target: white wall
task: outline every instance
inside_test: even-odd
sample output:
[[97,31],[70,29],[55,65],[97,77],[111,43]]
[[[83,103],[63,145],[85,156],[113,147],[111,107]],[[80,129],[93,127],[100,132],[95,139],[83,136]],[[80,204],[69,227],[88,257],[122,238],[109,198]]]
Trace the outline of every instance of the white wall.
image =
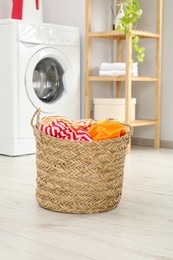
[[173,12],[172,14],[173,7],[173,1],[171,0],[166,0],[168,1],[164,1],[163,32],[163,43],[162,74],[162,100],[161,121],[161,139],[164,140],[169,140],[173,141],[173,62],[173,39],[172,26],[170,26],[170,21],[172,24],[173,20]]
[[0,19],[4,18],[8,18],[11,17],[11,13],[12,1],[8,0],[0,0]]
[[[172,20],[173,0],[167,0],[163,2],[164,6],[163,11],[163,34],[162,57],[162,68],[161,99],[161,140],[166,141],[173,141],[173,122],[172,118],[173,106],[173,67],[172,63],[173,57],[173,37],[172,30],[170,24]],[[152,83],[136,83],[134,89],[134,95],[136,95],[138,104],[137,107],[137,115],[140,117],[145,116],[150,118],[154,118],[154,105],[153,101],[154,95],[154,88]],[[155,22],[156,20],[155,12],[156,8],[156,0],[145,0],[141,1],[140,0],[143,11],[143,17],[139,23],[139,27],[143,30],[147,30],[155,32],[156,24]],[[155,60],[155,42],[152,40],[145,40],[141,43],[144,44],[146,48],[146,54],[145,58],[144,63],[140,64],[139,70],[142,75],[150,75],[154,74]],[[143,127],[141,128],[136,128],[134,135],[136,137],[153,139],[154,129],[153,127]]]
[[[173,122],[172,118],[173,108],[173,68],[172,64],[173,56],[173,36],[171,27],[173,4],[173,0],[164,1],[163,20],[163,52],[162,77],[161,126],[161,140],[173,141]],[[82,104],[84,104],[84,85],[85,63],[85,0],[48,0],[43,0],[44,16],[44,20],[45,22],[68,25],[78,26],[81,31],[81,77],[82,99]],[[134,86],[133,93],[137,98],[138,105],[137,106],[137,115],[140,116],[144,115],[152,118],[154,114],[154,107],[153,103],[154,89],[150,83],[145,84],[141,83],[136,83]],[[93,23],[93,30],[109,29],[110,25],[110,14],[109,5],[111,0],[106,1],[104,0],[94,0],[97,7],[95,13]],[[144,15],[142,20],[139,25],[142,29],[146,30],[155,31],[155,15],[153,11],[155,8],[155,4],[156,0],[141,0],[140,2],[142,6]],[[94,54],[96,58],[92,65],[94,74],[98,69],[100,62],[105,60],[110,61],[111,59],[110,52],[105,50],[107,45],[111,51],[112,50],[112,46],[110,42],[106,43],[105,40],[101,42],[102,49],[99,48],[100,42],[97,40],[94,47]],[[145,63],[140,64],[139,72],[147,75],[149,72],[154,73],[154,67],[155,57],[154,53],[155,47],[151,40],[144,42],[146,49]],[[10,17],[11,11],[11,0],[0,0],[0,18],[6,18]],[[135,136],[137,137],[153,139],[153,127],[144,127],[142,128],[135,129]],[[105,97],[109,97],[112,93],[110,87],[103,82],[100,87],[96,89],[93,95],[98,94],[99,97],[103,92]],[[83,113],[84,106],[82,105],[82,111]],[[105,3],[107,3],[107,7],[105,7]]]

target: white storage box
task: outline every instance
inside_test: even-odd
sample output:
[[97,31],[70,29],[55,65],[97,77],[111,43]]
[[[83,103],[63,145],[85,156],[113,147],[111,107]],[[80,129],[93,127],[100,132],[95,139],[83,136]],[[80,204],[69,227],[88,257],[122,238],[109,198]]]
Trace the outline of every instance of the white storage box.
[[[94,119],[97,120],[102,120],[107,118],[111,118],[120,120],[125,121],[125,99],[123,98],[96,98],[93,100],[94,104]],[[131,100],[131,120],[135,120],[135,110],[136,100],[137,99],[133,98]]]

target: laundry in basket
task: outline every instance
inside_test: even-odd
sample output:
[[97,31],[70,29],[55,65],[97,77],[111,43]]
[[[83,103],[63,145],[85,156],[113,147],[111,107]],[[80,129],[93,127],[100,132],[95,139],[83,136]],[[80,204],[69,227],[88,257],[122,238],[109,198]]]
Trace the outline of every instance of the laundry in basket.
[[[108,211],[114,209],[120,201],[122,193],[124,170],[124,166],[126,153],[126,149],[132,134],[132,130],[130,126],[124,125],[127,129],[126,134],[120,137],[105,140],[88,142],[57,138],[46,134],[40,130],[40,110],[37,109],[31,121],[36,141],[36,156],[37,178],[36,198],[38,203],[44,208],[54,211],[69,213],[92,213]],[[37,122],[34,124],[35,117]]]

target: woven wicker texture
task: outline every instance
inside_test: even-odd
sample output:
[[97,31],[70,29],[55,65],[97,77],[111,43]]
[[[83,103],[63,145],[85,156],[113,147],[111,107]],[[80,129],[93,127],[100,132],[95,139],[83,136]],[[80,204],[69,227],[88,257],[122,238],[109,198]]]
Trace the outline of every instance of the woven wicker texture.
[[108,211],[116,207],[120,200],[122,192],[124,167],[126,148],[131,135],[131,130],[125,136],[118,138],[94,142],[75,141],[58,139],[50,136],[48,136],[39,130],[39,110],[37,110],[34,116],[37,115],[37,122],[35,126],[32,119],[31,123],[33,127],[36,140],[36,145],[37,149],[36,153],[37,175],[37,181],[36,198],[39,204],[43,207],[54,211],[70,213],[92,213]]

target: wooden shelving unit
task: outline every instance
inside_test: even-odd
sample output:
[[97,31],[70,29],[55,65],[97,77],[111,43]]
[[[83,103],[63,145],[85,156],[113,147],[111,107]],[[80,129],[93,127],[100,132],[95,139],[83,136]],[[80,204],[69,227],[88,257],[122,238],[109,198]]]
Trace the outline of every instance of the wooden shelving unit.
[[[126,35],[120,31],[111,31],[91,32],[91,16],[92,0],[86,0],[86,107],[85,109],[86,113],[86,117],[91,117],[91,109],[90,105],[91,99],[91,92],[92,82],[96,81],[101,82],[112,81],[112,82],[116,81],[116,98],[120,98],[122,96],[121,89],[121,82],[125,82],[125,122],[135,127],[144,126],[148,126],[152,125],[155,127],[154,142],[154,148],[160,148],[160,93],[161,85],[160,87],[161,79],[161,57],[162,35],[162,16],[163,0],[154,0],[157,1],[157,24],[156,33],[150,32],[140,31],[136,31],[136,33],[140,38],[145,39],[156,39],[156,55],[155,76],[145,76],[135,77],[131,76],[132,47],[132,35]],[[95,38],[99,38],[115,40],[117,41],[116,54],[116,61],[121,63],[122,59],[122,41],[125,41],[126,49],[126,75],[117,77],[111,76],[91,76],[91,41]],[[155,85],[155,116],[153,120],[149,119],[138,119],[134,121],[131,121],[131,103],[132,83],[135,82],[153,82]],[[121,0],[117,1],[121,4]]]

